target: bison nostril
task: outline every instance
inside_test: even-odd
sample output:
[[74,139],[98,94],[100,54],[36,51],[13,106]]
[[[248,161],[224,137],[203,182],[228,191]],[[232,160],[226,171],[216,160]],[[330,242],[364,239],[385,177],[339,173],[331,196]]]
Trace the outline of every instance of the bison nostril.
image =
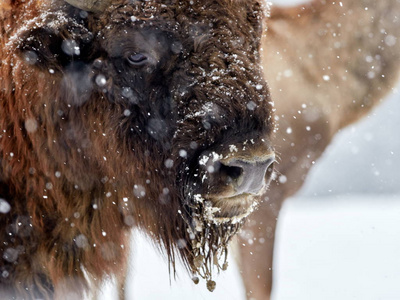
[[235,166],[231,166],[225,165],[221,163],[219,167],[219,173],[224,175],[231,180],[235,180],[239,178],[242,174],[243,173],[243,169],[241,167]]
[[226,175],[230,177],[234,183],[235,189],[237,194],[248,193],[253,194],[257,194],[269,183],[273,170],[274,155],[272,155],[264,159],[254,159],[248,160],[234,159],[229,161],[224,164],[221,164],[220,172],[223,171]]

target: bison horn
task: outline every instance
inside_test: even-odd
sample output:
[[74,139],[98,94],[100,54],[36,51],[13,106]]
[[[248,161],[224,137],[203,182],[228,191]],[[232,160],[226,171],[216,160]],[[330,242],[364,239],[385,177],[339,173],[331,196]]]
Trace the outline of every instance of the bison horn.
[[64,0],[68,3],[73,6],[83,10],[92,12],[99,13],[103,11],[109,6],[111,5],[112,0]]

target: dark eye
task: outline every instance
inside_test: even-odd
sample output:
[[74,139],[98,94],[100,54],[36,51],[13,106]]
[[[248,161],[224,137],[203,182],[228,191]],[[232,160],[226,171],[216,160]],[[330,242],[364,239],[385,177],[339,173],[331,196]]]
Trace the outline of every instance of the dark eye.
[[148,60],[148,57],[146,55],[139,53],[137,54],[132,54],[128,56],[128,59],[129,63],[135,66],[141,66],[145,64]]

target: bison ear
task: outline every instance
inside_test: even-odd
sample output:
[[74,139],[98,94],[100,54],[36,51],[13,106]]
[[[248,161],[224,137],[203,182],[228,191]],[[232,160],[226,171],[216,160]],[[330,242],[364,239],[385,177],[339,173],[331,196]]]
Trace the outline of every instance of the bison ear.
[[19,40],[17,53],[19,57],[29,64],[43,71],[50,70],[53,72],[61,71],[73,61],[81,61],[87,59],[90,43],[92,39],[92,34],[83,27],[73,27],[69,26],[65,28],[58,28],[57,30],[46,27],[41,27],[26,31],[19,36]]

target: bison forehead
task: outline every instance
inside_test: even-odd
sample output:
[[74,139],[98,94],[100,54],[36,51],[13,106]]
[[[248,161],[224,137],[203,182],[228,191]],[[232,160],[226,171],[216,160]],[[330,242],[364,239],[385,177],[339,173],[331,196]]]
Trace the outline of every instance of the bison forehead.
[[[265,99],[266,89],[258,63],[259,58],[258,45],[262,32],[260,31],[263,14],[259,5],[255,7],[253,2],[229,1],[166,1],[162,3],[153,1],[135,1],[131,3],[124,3],[116,7],[112,7],[108,14],[104,17],[101,30],[102,43],[109,56],[113,57],[126,55],[125,53],[139,53],[143,52],[152,53],[157,61],[161,60],[163,56],[174,60],[174,72],[173,76],[169,73],[163,74],[175,78],[170,85],[171,91],[186,106],[190,98],[203,98],[200,104],[206,101],[219,101],[222,106],[232,105],[232,99],[237,98],[236,103],[245,108],[249,105],[254,108],[258,102]],[[185,115],[194,111],[199,108],[195,104],[193,108],[186,107],[180,111]]]
[[100,23],[95,15],[96,21],[92,23],[98,32],[101,28],[112,29],[114,24],[120,24],[133,25],[139,27],[149,26],[167,31],[172,31],[179,32],[182,37],[186,39],[195,36],[200,35],[206,31],[217,28],[220,35],[226,35],[231,38],[234,35],[244,35],[248,41],[252,41],[256,36],[261,34],[262,23],[267,14],[265,8],[257,1],[233,1],[229,0],[213,1],[208,0],[204,1],[198,1],[188,0],[178,1],[172,0],[170,1],[123,1],[118,5],[113,5],[104,13],[100,17]]

